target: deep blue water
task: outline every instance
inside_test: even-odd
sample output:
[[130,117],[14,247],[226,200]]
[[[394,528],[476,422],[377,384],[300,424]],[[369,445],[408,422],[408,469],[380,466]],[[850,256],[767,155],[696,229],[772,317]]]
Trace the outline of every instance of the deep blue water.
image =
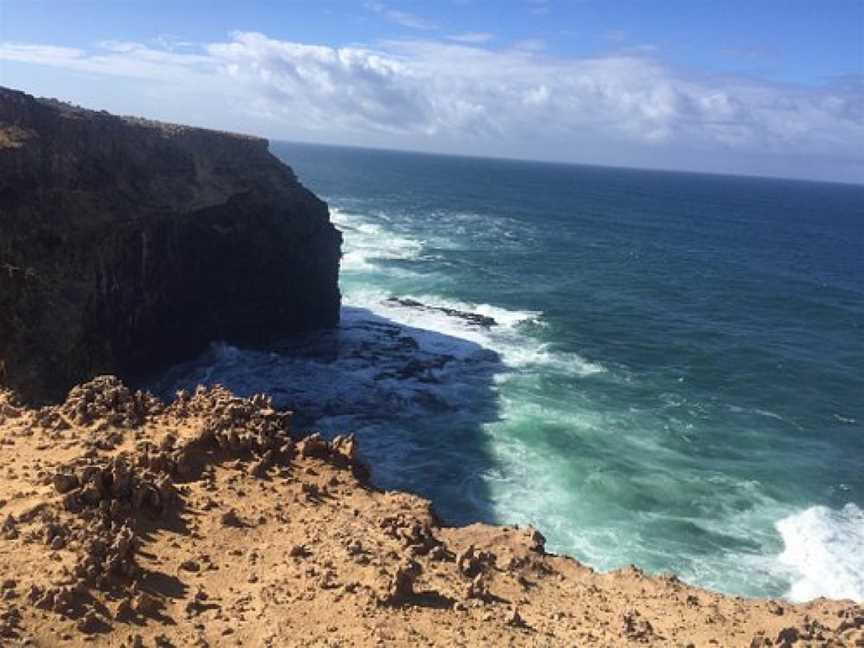
[[[448,157],[274,143],[272,150],[293,167],[304,183],[327,201],[345,238],[342,281],[345,305],[341,330],[254,351],[217,345],[205,357],[171,371],[161,385],[165,389],[202,380],[225,383],[241,392],[265,391],[312,417],[327,434],[356,431],[380,485],[423,492],[449,520],[535,524],[548,538],[548,547],[605,570],[633,562],[650,571],[673,571],[690,581],[728,592],[806,598],[820,595],[864,597],[864,187],[762,179]],[[441,308],[492,317],[497,324],[486,328]],[[427,307],[385,301],[391,297],[410,299]]]

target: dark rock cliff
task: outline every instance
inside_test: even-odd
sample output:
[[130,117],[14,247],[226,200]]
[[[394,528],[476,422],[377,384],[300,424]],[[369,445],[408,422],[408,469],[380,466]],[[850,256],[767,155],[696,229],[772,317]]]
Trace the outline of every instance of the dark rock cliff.
[[300,184],[291,170],[269,153],[267,140],[91,112],[0,87],[0,381],[31,401],[61,399],[69,387],[98,373],[138,374],[192,356],[216,339],[255,344],[282,335],[338,324],[340,300],[338,286],[341,234],[331,225],[327,205]]

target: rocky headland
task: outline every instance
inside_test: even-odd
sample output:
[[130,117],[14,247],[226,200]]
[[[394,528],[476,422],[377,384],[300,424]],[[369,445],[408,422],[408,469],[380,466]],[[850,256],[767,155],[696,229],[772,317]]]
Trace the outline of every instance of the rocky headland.
[[276,337],[337,324],[340,304],[338,281],[341,235],[330,222],[327,206],[299,183],[293,172],[270,153],[265,139],[109,115],[0,88],[0,380],[30,402],[61,401],[74,384],[104,372],[130,377],[197,354],[213,339],[253,345]]
[[[265,140],[112,116],[0,89],[0,373],[0,508],[0,646],[416,646],[842,646],[864,646],[864,609],[850,601],[817,600],[804,605],[728,596],[689,586],[674,576],[651,576],[634,567],[602,574],[570,558],[548,554],[539,530],[481,525],[449,527],[422,497],[379,490],[351,432],[329,440],[294,429],[292,413],[277,410],[266,394],[242,399],[219,387],[180,393],[168,404],[103,372],[128,376],[191,356],[214,338],[249,343],[338,323],[339,234],[329,222],[327,208],[268,152]],[[405,308],[438,309],[404,299]]]

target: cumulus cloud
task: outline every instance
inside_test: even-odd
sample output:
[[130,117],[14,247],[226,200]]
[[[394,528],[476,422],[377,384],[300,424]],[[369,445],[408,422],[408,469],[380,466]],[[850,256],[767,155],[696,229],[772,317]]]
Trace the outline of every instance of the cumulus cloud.
[[838,88],[821,89],[786,87],[733,78],[697,79],[685,77],[652,60],[629,55],[587,59],[553,59],[524,48],[495,51],[479,47],[420,40],[388,42],[376,49],[322,47],[276,41],[260,34],[237,33],[230,43],[210,45],[209,52],[237,82],[242,82],[275,113],[292,118],[300,113],[323,125],[336,123],[346,127],[432,135],[444,133],[499,137],[551,130],[564,136],[590,129],[647,143],[683,141],[762,151],[846,151],[864,135],[861,119],[861,94]]
[[259,33],[238,32],[225,41],[182,52],[135,43],[111,42],[89,50],[30,44],[0,43],[0,59],[43,64],[96,73],[187,84],[198,83],[202,89],[230,86],[243,99],[242,108],[275,124],[285,123],[328,133],[331,140],[341,133],[384,133],[392,137],[458,140],[466,153],[484,149],[484,142],[510,143],[515,155],[520,142],[545,140],[558,147],[555,158],[586,141],[628,143],[634,147],[686,147],[699,150],[787,156],[823,155],[863,162],[860,145],[864,138],[864,84],[855,79],[823,87],[781,85],[735,77],[691,77],[637,53],[594,58],[556,58],[531,48],[490,49],[479,45],[480,39],[388,41],[372,47],[334,47],[276,40]]
[[254,33],[238,33],[232,42],[212,44],[208,48],[210,55],[221,63],[226,74],[250,89],[257,111],[278,118],[305,120],[307,127],[318,129],[372,130],[432,132],[431,123],[434,117],[430,99],[422,87],[422,79],[407,63],[394,57],[361,48],[335,48],[279,41]]

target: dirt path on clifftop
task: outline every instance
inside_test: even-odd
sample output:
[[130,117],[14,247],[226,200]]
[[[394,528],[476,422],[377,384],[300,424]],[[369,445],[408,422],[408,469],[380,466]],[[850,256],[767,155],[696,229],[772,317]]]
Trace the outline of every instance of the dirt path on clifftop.
[[65,404],[33,411],[17,406],[8,394],[0,394],[0,646],[426,646],[864,646],[864,610],[848,602],[817,601],[803,607],[776,601],[733,598],[689,587],[674,578],[650,578],[635,568],[601,575],[573,560],[544,554],[542,536],[534,530],[476,525],[463,528],[443,528],[424,499],[406,494],[381,492],[371,487],[351,436],[327,442],[315,436],[300,440],[291,436],[290,415],[274,411],[268,398],[239,399],[219,388],[182,396],[169,408],[149,396],[131,393],[113,378],[102,378],[73,390]]

